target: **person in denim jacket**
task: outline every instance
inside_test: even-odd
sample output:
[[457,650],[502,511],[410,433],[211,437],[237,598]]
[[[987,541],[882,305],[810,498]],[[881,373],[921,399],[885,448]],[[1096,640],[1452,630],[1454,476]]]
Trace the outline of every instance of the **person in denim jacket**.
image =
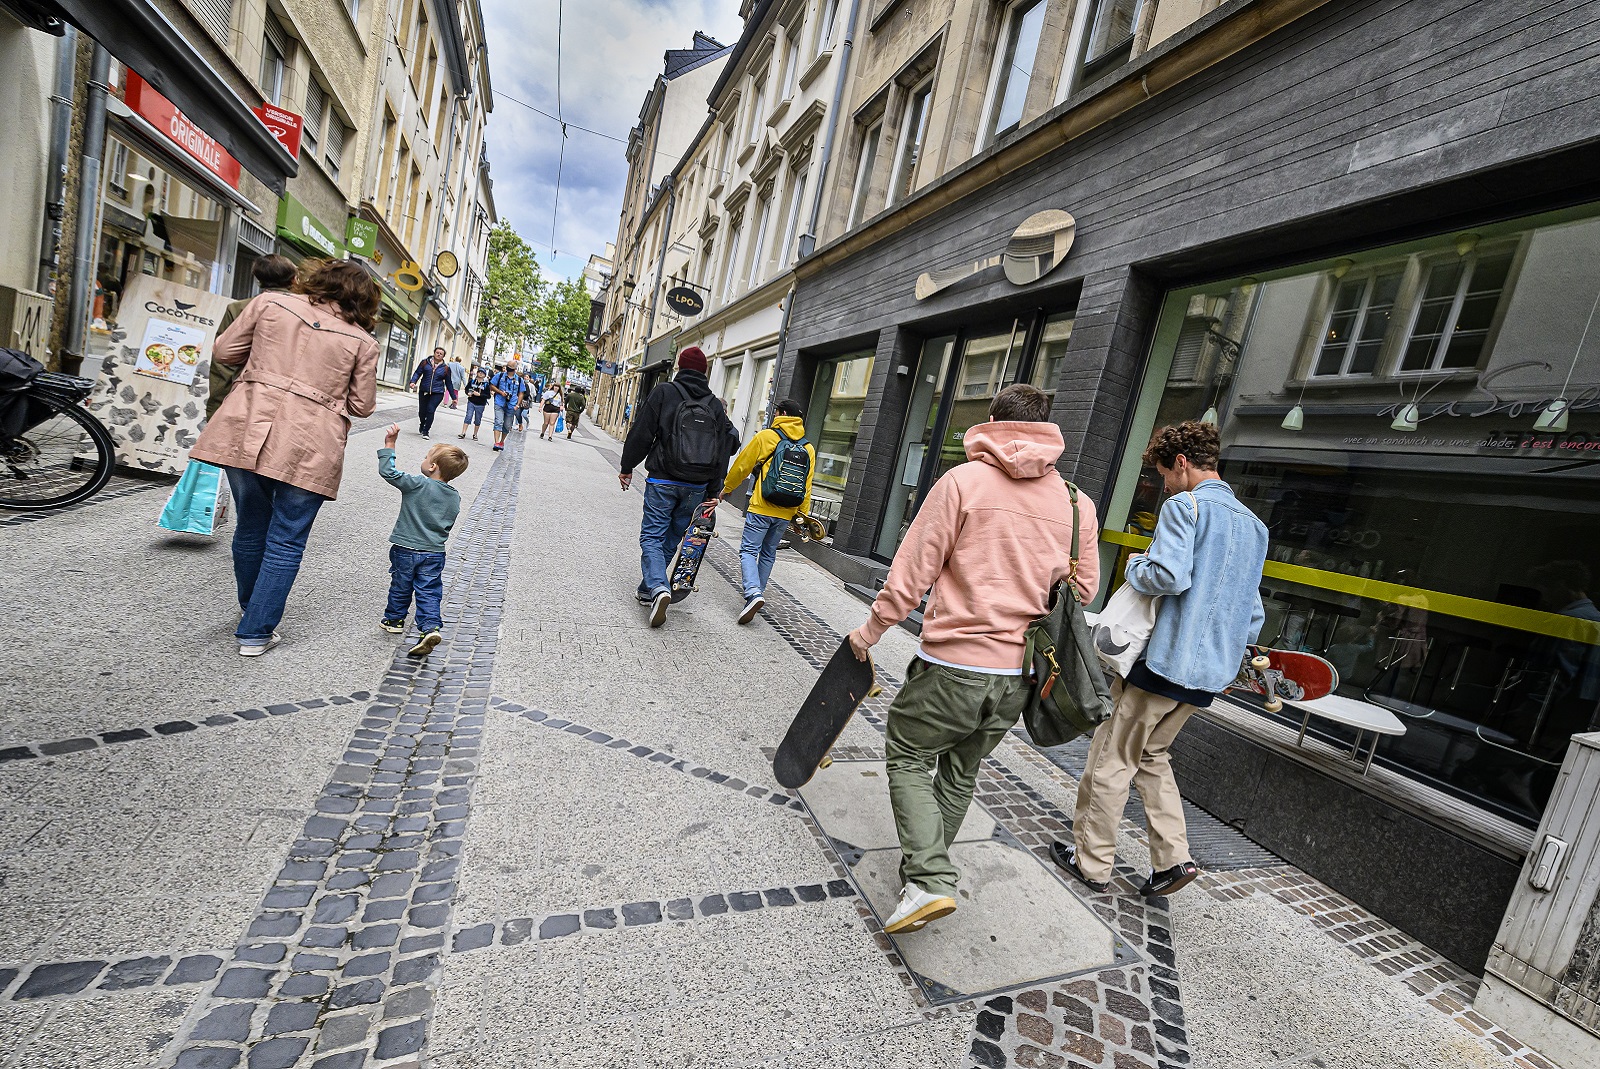
[[1259,590],[1268,544],[1268,530],[1217,474],[1220,440],[1216,426],[1193,421],[1157,430],[1142,460],[1158,470],[1169,496],[1161,509],[1149,551],[1129,559],[1124,578],[1139,593],[1160,597],[1153,631],[1142,657],[1113,688],[1114,714],[1096,730],[1080,784],[1073,824],[1074,843],[1051,846],[1057,864],[1098,892],[1107,890],[1114,865],[1116,832],[1131,785],[1138,789],[1147,812],[1152,872],[1139,891],[1146,896],[1172,894],[1200,875],[1190,856],[1181,799],[1170,765],[1169,747],[1191,714],[1227,688],[1237,676],[1247,645],[1255,642],[1265,620]]

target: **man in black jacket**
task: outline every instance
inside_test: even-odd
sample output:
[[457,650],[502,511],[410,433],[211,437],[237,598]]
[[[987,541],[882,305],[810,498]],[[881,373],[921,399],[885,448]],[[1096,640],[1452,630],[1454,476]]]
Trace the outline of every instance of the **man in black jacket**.
[[[686,530],[698,505],[719,495],[730,458],[739,448],[739,439],[719,399],[712,395],[707,378],[707,360],[701,348],[691,346],[678,355],[676,378],[655,388],[639,410],[624,445],[619,478],[624,491],[630,487],[634,468],[643,461],[648,469],[640,536],[642,580],[635,597],[651,607],[650,626],[662,624],[671,598],[666,566]],[[689,403],[708,415],[703,427],[680,418],[679,409]]]

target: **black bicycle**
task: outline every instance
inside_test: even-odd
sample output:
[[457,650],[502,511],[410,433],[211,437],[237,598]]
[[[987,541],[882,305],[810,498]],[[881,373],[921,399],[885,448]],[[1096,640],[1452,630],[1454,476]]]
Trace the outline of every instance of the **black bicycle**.
[[107,428],[82,406],[93,390],[94,380],[43,371],[37,363],[15,350],[0,349],[0,508],[37,511],[68,506],[83,501],[103,489],[113,472],[115,444]]

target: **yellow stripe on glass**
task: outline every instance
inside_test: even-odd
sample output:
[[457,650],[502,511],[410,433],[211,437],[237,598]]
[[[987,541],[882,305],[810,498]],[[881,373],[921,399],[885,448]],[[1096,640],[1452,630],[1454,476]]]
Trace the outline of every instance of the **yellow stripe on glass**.
[[[1263,569],[1263,576],[1317,589],[1418,608],[1451,616],[1561,639],[1600,645],[1600,625],[1588,620],[1436,591],[1268,560]],[[1100,541],[1138,550],[1146,549],[1152,541],[1150,537],[1126,532],[1101,531]]]

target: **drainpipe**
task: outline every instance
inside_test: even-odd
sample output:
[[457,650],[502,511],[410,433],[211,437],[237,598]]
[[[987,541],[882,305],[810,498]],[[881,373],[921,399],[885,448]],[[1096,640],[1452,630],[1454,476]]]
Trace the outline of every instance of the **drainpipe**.
[[52,293],[52,283],[59,264],[59,249],[65,214],[67,164],[74,102],[77,36],[75,27],[67,23],[57,49],[55,90],[51,98],[52,109],[46,219],[42,232],[36,290],[45,293]]
[[647,353],[650,344],[661,291],[661,284],[663,280],[665,255],[671,243],[670,235],[675,205],[675,184],[670,174],[663,178],[663,188],[668,197],[661,246],[658,256],[656,283],[653,289],[652,300],[645,333],[644,342]]
[[799,239],[799,255],[802,260],[814,252],[827,173],[839,123],[839,115],[850,58],[853,48],[854,32],[859,15],[862,0],[852,0],[852,6],[841,49],[838,74],[828,118],[829,122],[817,171],[817,183],[807,230]]
[[70,288],[68,333],[65,352],[80,359],[85,355],[85,342],[92,301],[96,238],[95,227],[101,182],[101,166],[105,143],[108,85],[111,57],[104,47],[95,43],[87,89],[76,236]]

